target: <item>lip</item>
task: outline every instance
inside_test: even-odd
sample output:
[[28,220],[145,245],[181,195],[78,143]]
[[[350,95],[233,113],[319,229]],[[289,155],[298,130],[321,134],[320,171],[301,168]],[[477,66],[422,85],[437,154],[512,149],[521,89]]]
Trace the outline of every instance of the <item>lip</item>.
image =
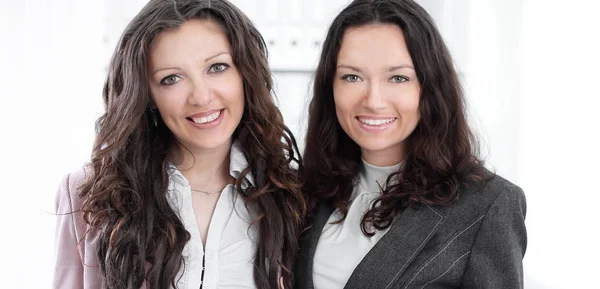
[[388,119],[392,118],[397,119],[397,117],[391,116],[383,116],[365,115],[357,115],[356,118],[370,119],[379,120],[384,119]]
[[[355,119],[361,129],[367,132],[381,132],[386,130],[395,125],[398,120],[398,118],[397,117],[385,116],[370,116],[360,115],[362,116],[357,116]],[[380,120],[389,119],[393,118],[393,120],[389,123],[376,126],[369,125],[364,123],[359,120],[360,118],[367,119]]]
[[[213,110],[196,114],[186,118],[186,119],[190,125],[197,129],[201,129],[201,130],[213,128],[217,126],[221,123],[224,118],[224,113],[225,113],[224,109],[219,109],[221,110]],[[206,123],[200,124],[197,123],[192,120],[192,117],[204,117],[219,111],[220,111],[220,113],[218,117],[214,120]]]
[[205,117],[212,114],[216,112],[222,111],[224,109],[212,109],[214,110],[210,110],[194,114],[192,115],[190,115],[186,118],[192,118]]

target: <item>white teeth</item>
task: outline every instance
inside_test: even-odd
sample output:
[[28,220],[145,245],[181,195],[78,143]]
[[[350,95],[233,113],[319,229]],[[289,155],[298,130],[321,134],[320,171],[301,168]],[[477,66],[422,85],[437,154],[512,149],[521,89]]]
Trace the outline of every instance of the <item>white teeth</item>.
[[213,121],[219,117],[221,112],[220,110],[205,117],[203,117],[193,118],[193,121],[198,124],[202,124],[207,123]]
[[358,118],[360,122],[372,126],[378,126],[390,123],[395,120],[395,118],[383,119],[372,119],[362,118]]

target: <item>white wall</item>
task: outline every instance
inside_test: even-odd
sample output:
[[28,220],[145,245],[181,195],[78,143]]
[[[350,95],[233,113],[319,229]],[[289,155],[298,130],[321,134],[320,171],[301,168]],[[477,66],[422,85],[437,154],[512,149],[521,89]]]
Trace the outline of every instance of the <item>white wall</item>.
[[598,280],[600,253],[600,219],[597,206],[600,202],[600,190],[595,182],[599,176],[600,171],[597,167],[600,162],[600,133],[599,124],[600,91],[598,87],[600,60],[600,40],[598,30],[600,23],[598,1],[579,0],[567,2],[555,0],[549,1],[532,0],[524,2],[522,68],[522,77],[520,95],[519,177],[523,187],[528,193],[528,228],[530,240],[526,261],[531,288],[600,288]]
[[102,110],[101,95],[103,77],[102,64],[102,54],[103,12],[103,1],[61,0],[44,0],[10,1],[0,0],[0,26],[2,30],[0,37],[0,121],[2,165],[0,176],[1,191],[0,228],[0,288],[50,288],[52,273],[54,238],[53,198],[62,176],[80,166],[89,157],[94,135],[94,122]]
[[[594,165],[600,163],[597,113],[600,94],[597,87],[600,45],[597,30],[600,26],[596,1],[576,0],[569,2],[552,0],[419,0],[437,21],[455,59],[467,93],[472,121],[485,142],[488,162],[496,171],[524,188],[528,199],[527,223],[530,243],[525,260],[526,288],[538,289],[579,288],[600,288],[594,277],[600,270],[600,233],[595,209],[600,200],[600,191],[593,182],[598,172]],[[0,24],[4,29],[0,39],[0,130],[2,134],[0,145],[4,168],[0,178],[5,205],[0,210],[0,288],[50,288],[53,248],[54,220],[51,215],[54,193],[63,174],[76,169],[88,159],[94,135],[94,120],[102,113],[101,90],[107,62],[121,31],[145,0],[36,0],[20,1],[0,0]],[[305,106],[310,94],[310,81],[327,24],[348,0],[234,0],[254,20],[269,44],[280,107],[288,124],[299,139],[303,139],[306,119]]]

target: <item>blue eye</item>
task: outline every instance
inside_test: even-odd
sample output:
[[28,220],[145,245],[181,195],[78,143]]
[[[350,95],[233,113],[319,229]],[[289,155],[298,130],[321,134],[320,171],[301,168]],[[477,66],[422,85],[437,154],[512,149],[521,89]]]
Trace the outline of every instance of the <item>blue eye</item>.
[[409,80],[407,77],[399,75],[397,75],[393,76],[390,80],[391,82],[396,83],[401,83],[405,82]]
[[210,73],[221,73],[225,71],[229,68],[229,65],[225,63],[217,63],[212,65],[211,65],[208,71]]
[[160,83],[162,85],[172,85],[176,83],[181,79],[180,76],[176,75],[169,75],[161,80]]
[[359,76],[351,74],[347,74],[347,75],[342,76],[342,80],[344,80],[348,82],[357,82],[361,80]]

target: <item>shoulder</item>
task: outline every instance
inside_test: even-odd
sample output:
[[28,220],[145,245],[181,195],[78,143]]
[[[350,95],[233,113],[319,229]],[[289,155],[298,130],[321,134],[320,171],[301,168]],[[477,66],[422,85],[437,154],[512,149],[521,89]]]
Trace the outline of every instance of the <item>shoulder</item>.
[[494,175],[492,179],[486,181],[470,184],[466,184],[459,192],[459,198],[463,198],[469,201],[476,201],[481,203],[487,208],[493,204],[500,205],[508,205],[518,203],[525,203],[525,195],[523,191],[520,187],[499,175]]
[[447,206],[436,208],[451,219],[462,219],[469,220],[487,215],[492,208],[505,212],[505,214],[512,215],[518,214],[524,217],[526,209],[526,199],[523,190],[518,186],[499,175],[494,175],[491,179],[484,181],[472,182],[461,185],[457,196],[454,202]]
[[56,254],[54,274],[54,283],[55,288],[65,286],[71,288],[83,288],[85,284],[99,284],[100,278],[99,262],[96,256],[96,249],[97,231],[90,231],[81,211],[82,200],[79,196],[80,188],[84,181],[89,177],[91,170],[89,167],[83,167],[78,170],[65,175],[62,180],[56,194],[56,227],[55,236]]
[[89,229],[88,225],[84,218],[82,210],[83,199],[80,196],[80,188],[86,179],[90,177],[91,169],[90,167],[83,167],[78,170],[65,175],[57,191],[55,199],[55,211],[57,218],[57,235],[62,237],[64,242],[64,235],[74,238],[79,242]]
[[60,214],[71,213],[76,211],[80,208],[81,204],[81,200],[79,196],[79,189],[86,179],[90,174],[91,168],[87,166],[83,166],[82,168],[73,172],[66,174],[63,178],[56,194],[55,205],[56,203],[56,212]]

